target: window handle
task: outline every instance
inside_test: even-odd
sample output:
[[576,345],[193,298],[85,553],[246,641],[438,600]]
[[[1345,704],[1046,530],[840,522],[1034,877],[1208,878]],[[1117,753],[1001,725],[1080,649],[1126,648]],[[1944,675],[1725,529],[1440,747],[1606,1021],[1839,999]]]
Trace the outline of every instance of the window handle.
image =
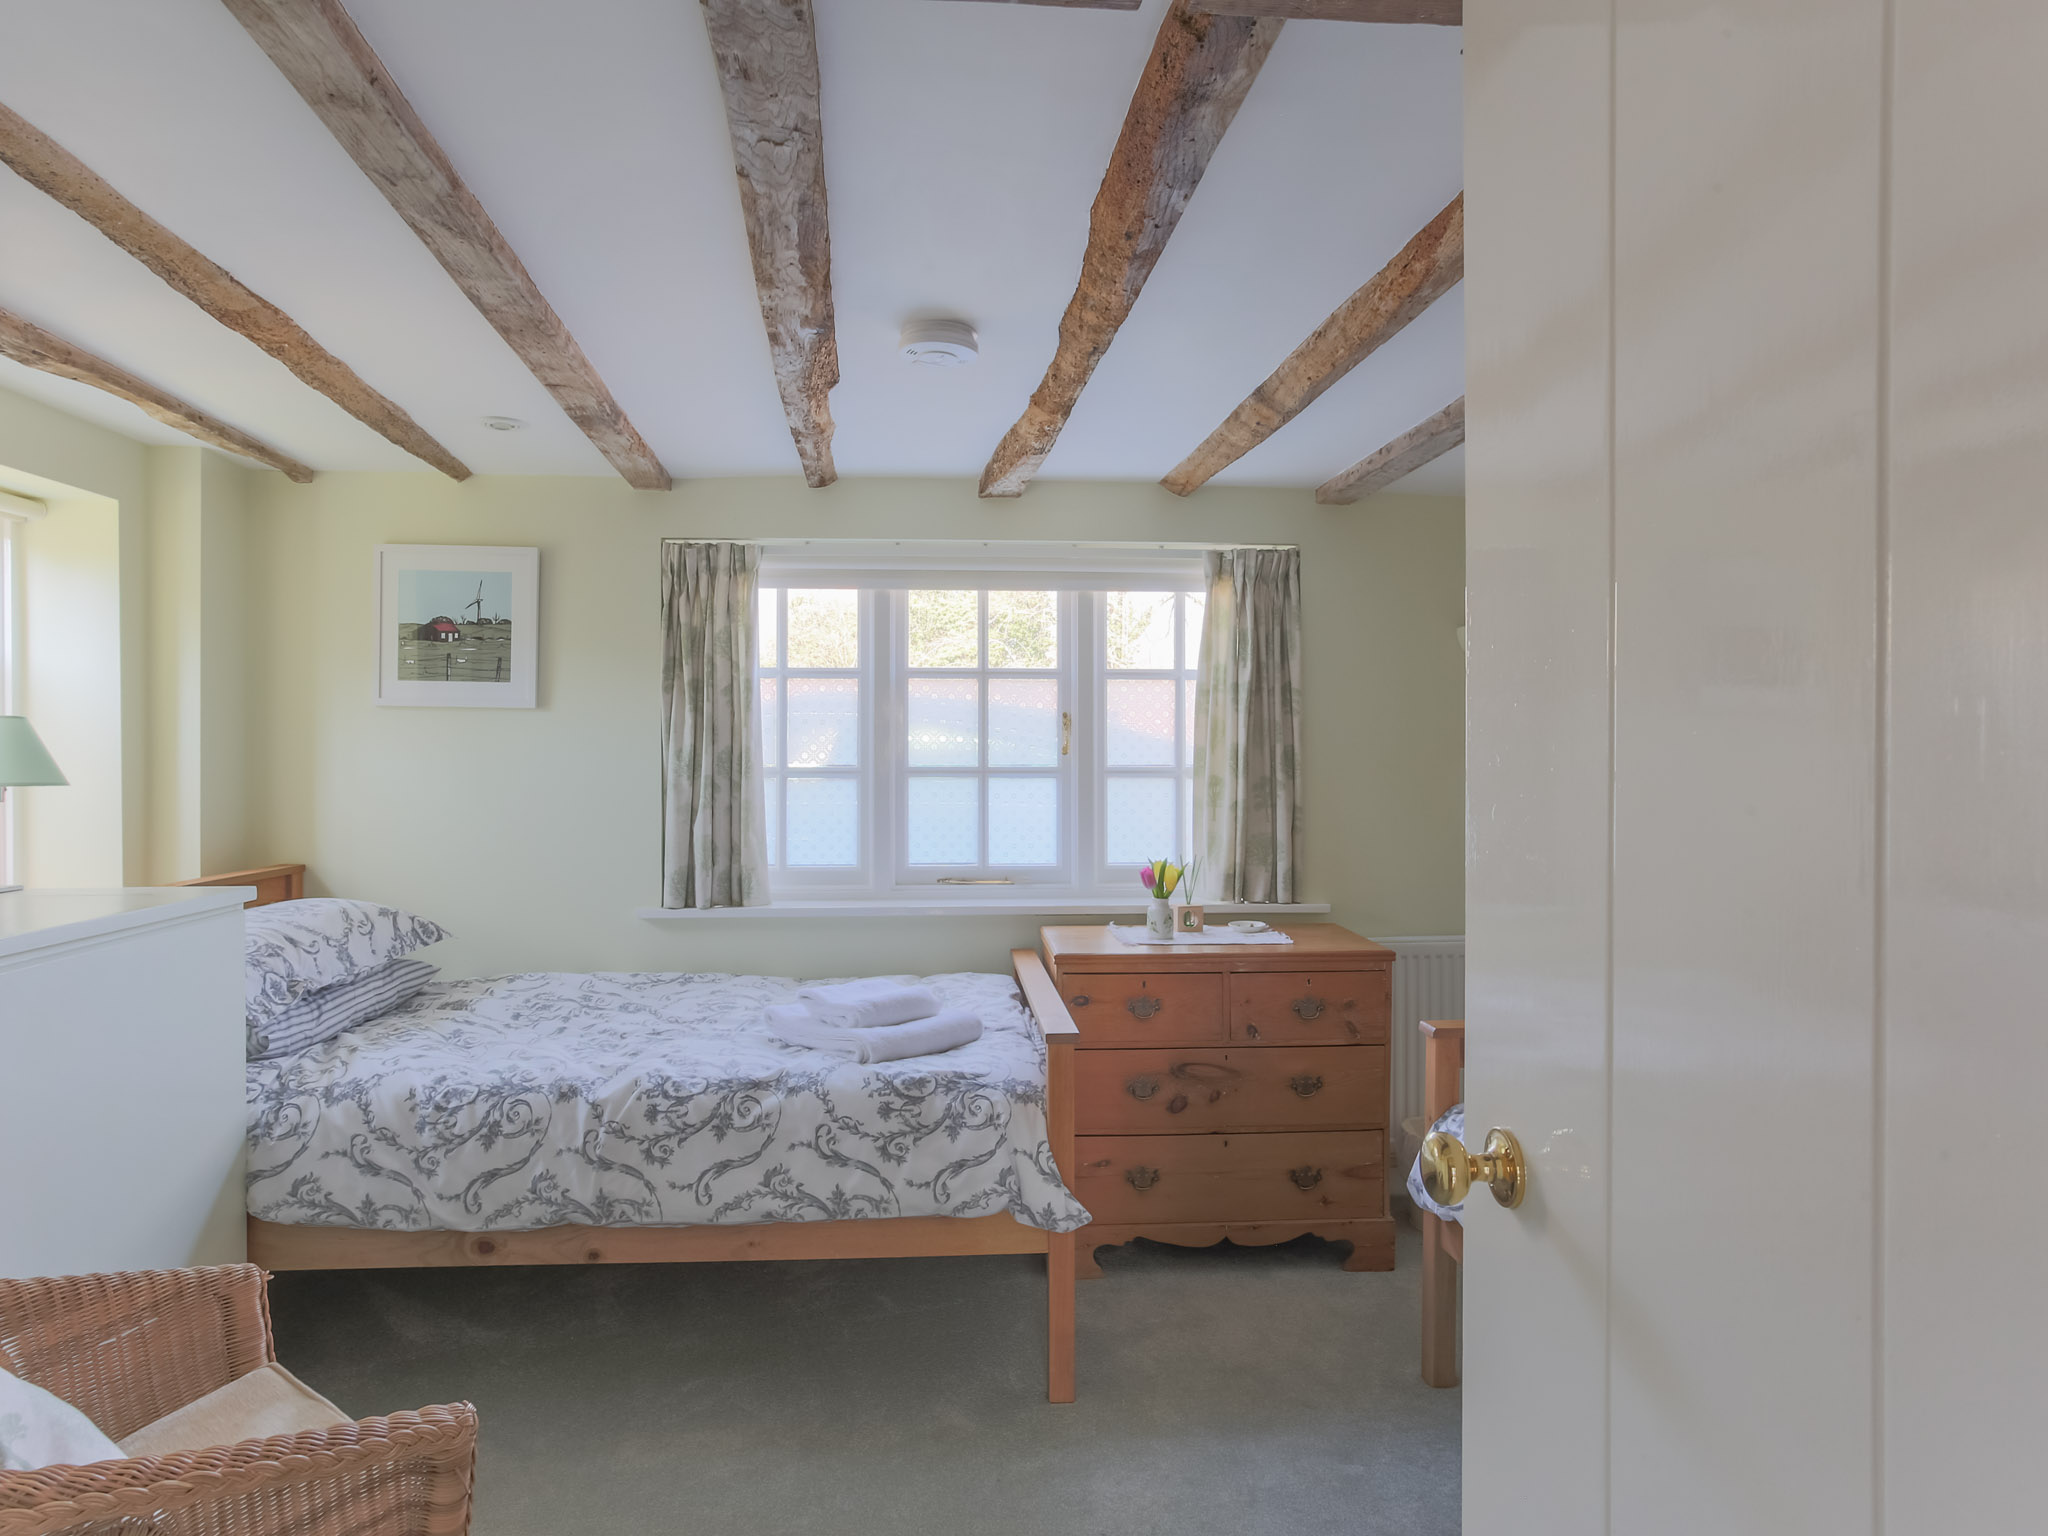
[[985,878],[969,877],[939,877],[936,882],[940,885],[961,886],[1011,886],[1015,881],[1008,877]]
[[1071,736],[1071,712],[1062,711],[1061,716],[1062,735],[1061,742],[1061,757],[1070,756]]

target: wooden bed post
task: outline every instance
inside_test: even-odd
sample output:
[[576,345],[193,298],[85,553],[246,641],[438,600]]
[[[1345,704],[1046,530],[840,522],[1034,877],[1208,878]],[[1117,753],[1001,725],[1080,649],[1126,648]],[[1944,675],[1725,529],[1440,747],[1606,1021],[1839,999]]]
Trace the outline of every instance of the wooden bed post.
[[[1039,1024],[1048,1047],[1048,1087],[1047,1110],[1050,1143],[1062,1180],[1071,1191],[1075,1186],[1074,1046],[1080,1035],[1038,952],[1026,949],[1012,950],[1013,968],[1027,1004]],[[1077,1236],[1071,1233],[1047,1233],[1048,1327],[1048,1400],[1057,1404],[1075,1401],[1075,1309]]]
[[[1424,1383],[1433,1387],[1456,1387],[1460,1379],[1457,1360],[1459,1276],[1462,1254],[1462,1228],[1425,1211],[1420,1213],[1423,1234],[1421,1375]],[[1463,1020],[1425,1021],[1419,1025],[1425,1037],[1425,1115],[1430,1124],[1461,1100],[1465,1044]]]

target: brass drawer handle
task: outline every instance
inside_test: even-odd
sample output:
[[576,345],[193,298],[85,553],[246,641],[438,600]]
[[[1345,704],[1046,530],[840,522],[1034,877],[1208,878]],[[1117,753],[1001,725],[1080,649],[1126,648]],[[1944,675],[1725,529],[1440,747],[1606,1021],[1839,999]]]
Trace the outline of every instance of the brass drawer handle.
[[1259,1028],[1254,1024],[1246,1024],[1245,1031],[1246,1038],[1254,1040],[1261,1038]]
[[1076,1007],[1088,1007],[1092,998],[1087,994],[1078,994],[1070,997],[1070,1005]]
[[1297,1000],[1290,1006],[1298,1018],[1305,1022],[1317,1019],[1325,1012],[1325,1001],[1312,995]]
[[1140,1077],[1129,1080],[1126,1085],[1127,1093],[1133,1098],[1141,1101],[1150,1099],[1157,1092],[1160,1085],[1157,1078],[1149,1077]]
[[1141,1166],[1134,1166],[1127,1169],[1125,1175],[1126,1180],[1135,1190],[1142,1191],[1147,1190],[1155,1185],[1160,1177],[1159,1170]]
[[1151,1019],[1160,1011],[1163,1005],[1161,1000],[1154,997],[1141,995],[1127,1000],[1127,1009],[1136,1018],[1142,1021]]
[[1298,1097],[1305,1099],[1313,1096],[1324,1087],[1324,1079],[1319,1075],[1298,1075],[1291,1078],[1289,1086]]
[[1323,1171],[1318,1168],[1304,1166],[1289,1171],[1289,1177],[1299,1190],[1306,1192],[1318,1186],[1323,1177]]

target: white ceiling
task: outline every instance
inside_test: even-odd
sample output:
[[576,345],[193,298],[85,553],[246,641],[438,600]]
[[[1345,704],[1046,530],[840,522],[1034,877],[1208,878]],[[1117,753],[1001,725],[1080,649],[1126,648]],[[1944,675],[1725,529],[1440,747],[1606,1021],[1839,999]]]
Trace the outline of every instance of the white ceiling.
[[[1041,378],[1077,274],[1091,202],[1167,0],[1130,13],[928,0],[817,0],[841,381],[832,396],[840,474],[976,475]],[[798,472],[768,363],[714,68],[693,0],[348,0],[350,12],[664,463],[680,478]],[[0,0],[0,97],[148,211],[282,308],[479,472],[610,474],[605,463],[486,324],[218,0]],[[1460,190],[1460,33],[1449,28],[1289,23],[1139,301],[1045,466],[1046,478],[1155,479],[1172,467],[1330,311]],[[422,468],[167,288],[82,221],[0,168],[0,302],[323,470]],[[1457,289],[1219,482],[1313,486],[1463,393],[1462,289]],[[0,384],[153,442],[185,439],[103,393],[0,361]],[[982,359],[964,370],[910,368],[895,356],[898,325],[924,314],[960,315],[981,331]],[[1462,449],[1409,478],[1403,490],[1461,491]],[[493,414],[530,423],[510,435],[481,426]]]

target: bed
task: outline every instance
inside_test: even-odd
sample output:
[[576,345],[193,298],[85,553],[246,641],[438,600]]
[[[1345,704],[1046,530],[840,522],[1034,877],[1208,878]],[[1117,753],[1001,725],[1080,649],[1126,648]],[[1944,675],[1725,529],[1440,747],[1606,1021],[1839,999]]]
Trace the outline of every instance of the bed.
[[[1462,1225],[1457,1219],[1434,1213],[1422,1197],[1416,1198],[1423,1236],[1421,1374],[1425,1383],[1435,1388],[1459,1386],[1458,1354],[1459,1280],[1462,1263]],[[1462,1116],[1462,1075],[1465,1059],[1465,1026],[1463,1020],[1425,1021],[1419,1026],[1424,1036],[1425,1120],[1432,1126],[1455,1112]],[[1454,1133],[1462,1136],[1461,1118]]]
[[[300,1055],[250,1063],[249,1260],[271,1270],[1045,1253],[1048,1265],[1048,1398],[1073,1401],[1074,1231],[1089,1219],[1067,1188],[1073,1163],[1072,1046],[1078,1033],[1035,951],[1014,950],[1011,977],[965,973],[924,979],[950,1004],[973,1006],[985,1019],[983,1039],[942,1056],[865,1066],[795,1050],[760,1033],[759,1013],[798,985],[782,978],[612,973],[544,973],[439,983],[387,1015]],[[257,905],[301,894],[303,870],[280,865],[190,883],[257,886]]]

